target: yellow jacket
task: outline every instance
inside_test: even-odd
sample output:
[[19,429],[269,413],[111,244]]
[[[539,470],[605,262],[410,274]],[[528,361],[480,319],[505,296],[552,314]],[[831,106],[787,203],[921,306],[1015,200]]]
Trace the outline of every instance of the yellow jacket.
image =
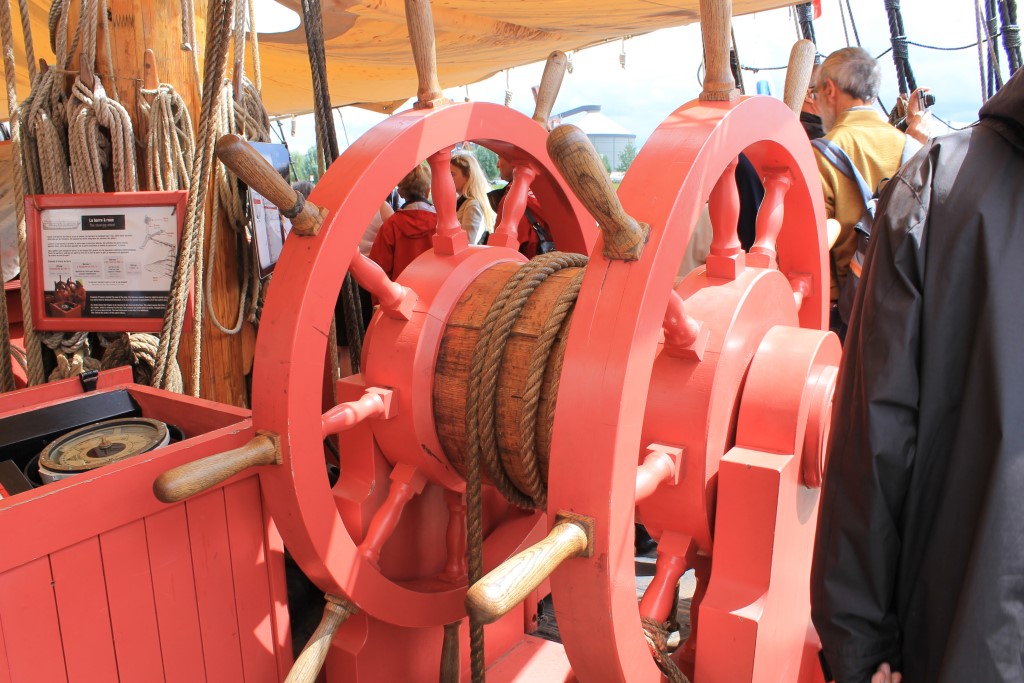
[[[855,108],[842,113],[826,137],[845,151],[873,191],[882,180],[893,176],[899,167],[906,139],[904,134],[894,127],[874,108]],[[834,268],[831,286],[831,299],[837,301],[840,286],[849,271],[849,263],[856,249],[856,239],[853,228],[862,215],[864,207],[861,195],[854,181],[841,174],[832,164],[815,151],[815,155],[822,180],[827,216],[835,219],[841,224],[841,232],[832,249]]]

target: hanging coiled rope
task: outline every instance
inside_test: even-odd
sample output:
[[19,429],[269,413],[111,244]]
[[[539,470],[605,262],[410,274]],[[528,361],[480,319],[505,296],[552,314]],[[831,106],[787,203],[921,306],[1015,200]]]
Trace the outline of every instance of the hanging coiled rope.
[[[315,125],[317,138],[318,166],[322,173],[340,154],[333,119],[327,76],[320,0],[301,0],[308,53],[310,58],[313,88]],[[363,337],[362,312],[358,288],[350,273],[346,273],[341,292],[343,320],[352,373],[359,373]],[[337,354],[335,344],[331,344],[332,365],[336,363]],[[337,339],[337,323],[332,319],[332,338]]]
[[[19,257],[21,272],[28,273],[24,207],[25,185],[25,175],[23,161],[22,130],[17,101],[15,83],[16,75],[14,57],[13,30],[9,3],[0,2],[0,39],[3,43],[3,56],[8,109],[11,114],[11,136],[13,148],[14,171],[13,175],[15,212],[19,246]],[[28,284],[29,277],[21,277],[24,340],[27,359],[26,364],[29,384],[41,384],[44,380],[44,374],[40,344],[35,331],[31,310],[31,295]],[[9,368],[6,355],[2,360],[5,367]]]
[[888,17],[893,60],[896,68],[899,93],[905,95],[917,89],[916,81],[909,60],[908,44],[900,8],[900,0],[885,0],[885,6]]
[[986,31],[988,45],[987,68],[987,81],[986,81],[988,96],[992,97],[1003,85],[998,47],[999,25],[998,27],[999,18],[996,0],[984,0],[984,23]]
[[[99,77],[93,75],[93,82],[89,84],[87,74],[95,62],[97,25],[101,12],[100,3],[95,0],[84,0],[82,12],[87,19],[83,31],[82,71],[75,80],[67,106],[68,135],[74,193],[96,193],[104,191],[104,168],[112,168],[114,191],[138,191],[138,184],[132,122],[126,110],[116,99],[108,97]],[[102,15],[105,22],[105,10]]]
[[[212,172],[217,131],[214,125],[214,110],[222,89],[227,67],[229,47],[228,33],[232,16],[232,0],[209,0],[207,26],[209,31],[206,51],[205,70],[198,138],[201,143],[197,148],[192,170],[191,185],[185,216],[182,239],[162,328],[154,373],[153,386],[170,388],[169,368],[176,357],[186,310],[189,283],[195,270],[202,274],[202,258],[204,207]],[[194,310],[198,321],[193,321],[193,347],[191,377],[191,394],[198,395],[199,389],[201,354],[202,305],[198,300]],[[197,286],[197,299],[202,289]]]
[[1022,65],[1020,29],[1017,23],[1017,11],[1016,0],[999,0],[1000,15],[1002,24],[1002,31],[1003,43],[1007,56],[1010,73],[1011,77]]
[[162,191],[189,190],[195,151],[195,138],[190,114],[182,97],[169,84],[161,84],[155,89],[140,89],[139,107],[148,122],[148,129],[145,159],[145,184],[151,190]]

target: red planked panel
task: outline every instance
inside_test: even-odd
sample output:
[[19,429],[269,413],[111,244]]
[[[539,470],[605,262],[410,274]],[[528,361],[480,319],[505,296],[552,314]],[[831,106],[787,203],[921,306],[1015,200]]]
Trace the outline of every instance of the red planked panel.
[[108,609],[105,582],[98,538],[94,537],[51,553],[50,559],[68,681],[72,683],[93,683],[97,681],[117,681],[118,676]]
[[107,591],[110,618],[117,664],[121,681],[128,682],[137,681],[156,682],[164,680],[164,675],[147,543],[145,521],[139,520],[100,535],[100,544]]
[[244,680],[235,595],[229,547],[229,537],[223,489],[216,489],[186,502],[186,507],[201,631],[203,639],[206,673],[209,680],[224,683]]
[[43,557],[0,574],[0,621],[3,625],[10,677],[19,683],[43,682],[56,683],[67,680],[60,631],[48,557]]
[[2,625],[2,621],[0,621],[0,683],[12,683],[5,642]]
[[230,541],[231,565],[234,578],[235,599],[238,607],[237,621],[240,635],[243,667],[246,683],[275,683],[278,679],[274,629],[271,622],[272,604],[270,593],[270,574],[267,559],[267,550],[264,544],[265,534],[261,495],[257,476],[253,476],[224,488],[225,503]]
[[268,509],[264,507],[263,512],[265,545],[267,549],[272,607],[271,617],[274,633],[277,656],[278,676],[280,680],[285,680],[293,663],[293,653],[288,606],[288,595],[284,561],[285,551],[283,541],[271,517]]
[[204,665],[204,651],[200,629],[188,527],[184,504],[179,504],[147,517],[145,523],[153,590],[165,678],[168,683],[201,683],[207,680]]

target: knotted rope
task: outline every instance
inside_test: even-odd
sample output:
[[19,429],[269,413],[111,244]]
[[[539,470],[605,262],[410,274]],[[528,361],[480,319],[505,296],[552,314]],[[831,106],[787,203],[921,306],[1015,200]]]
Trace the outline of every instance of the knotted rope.
[[[161,334],[153,381],[154,386],[170,388],[169,366],[176,356],[186,309],[189,282],[198,262],[198,272],[202,273],[202,258],[204,207],[213,165],[214,146],[217,136],[214,118],[214,110],[222,89],[227,66],[228,48],[228,30],[231,24],[232,0],[209,0],[207,24],[209,32],[206,50],[205,70],[198,138],[202,146],[197,148],[193,167],[181,245]],[[193,347],[191,389],[193,395],[198,395],[199,388],[201,353],[201,327],[202,307],[198,301],[195,307],[197,320],[193,325]]]
[[[122,105],[113,98],[108,98],[99,77],[93,76],[94,83],[85,83],[80,73],[75,80],[67,106],[68,134],[74,192],[79,193],[95,193],[104,191],[103,170],[108,167],[113,169],[114,191],[138,191],[138,182],[135,160],[134,137],[131,119]],[[88,17],[82,32],[83,47],[81,63],[88,69],[95,63],[97,22],[101,10],[98,0],[83,0],[82,16]],[[106,14],[103,10],[102,17],[106,22]],[[105,128],[106,136],[100,131]]]
[[[528,492],[521,491],[512,481],[501,462],[495,430],[495,419],[498,375],[507,342],[532,293],[552,274],[565,268],[584,268],[588,258],[582,255],[551,252],[535,258],[519,269],[507,282],[488,310],[475,347],[467,395],[466,428],[467,450],[465,459],[467,487],[467,552],[469,583],[474,584],[483,577],[482,473],[481,461],[491,480],[508,500],[519,507],[538,510],[546,500],[545,483],[540,480],[533,443],[523,445],[529,459],[523,463],[528,473]],[[537,392],[558,333],[564,324],[577,296],[582,275],[577,274],[570,283],[570,291],[558,299],[544,328],[530,365],[530,378],[539,374]],[[470,631],[472,679],[475,683],[484,682],[484,641],[483,624],[471,616]],[[529,411],[535,423],[537,409],[535,404]],[[522,431],[536,434],[535,424]]]
[[916,80],[910,65],[908,44],[900,8],[900,0],[885,0],[885,5],[888,16],[893,61],[896,67],[899,91],[902,94],[907,94],[917,89]]
[[671,683],[690,683],[688,679],[668,653],[668,630],[667,625],[649,617],[641,616],[641,620],[646,640],[652,655],[658,667]]
[[100,368],[100,361],[90,355],[90,345],[87,332],[79,332],[68,335],[59,332],[43,334],[41,338],[44,344],[53,351],[56,357],[56,368],[49,374],[48,381],[53,381],[70,378],[79,375],[84,371],[96,370]]

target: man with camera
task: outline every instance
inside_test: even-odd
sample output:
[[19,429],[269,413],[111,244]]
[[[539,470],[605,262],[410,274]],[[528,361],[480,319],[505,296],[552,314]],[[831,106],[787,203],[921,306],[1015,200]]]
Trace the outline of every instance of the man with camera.
[[[881,69],[876,60],[863,48],[845,48],[832,53],[822,65],[813,90],[826,139],[844,152],[872,193],[876,191],[882,181],[895,175],[905,155],[906,135],[893,127],[875,106],[881,82]],[[832,272],[831,290],[832,310],[831,328],[843,337],[849,321],[849,310],[840,308],[841,292],[843,301],[852,301],[852,292],[842,292],[843,288],[854,283],[859,273],[850,278],[851,263],[858,247],[858,237],[854,228],[864,215],[865,201],[857,181],[846,174],[816,148],[816,157],[822,180],[828,218],[836,219],[841,227],[839,236],[831,250]]]

